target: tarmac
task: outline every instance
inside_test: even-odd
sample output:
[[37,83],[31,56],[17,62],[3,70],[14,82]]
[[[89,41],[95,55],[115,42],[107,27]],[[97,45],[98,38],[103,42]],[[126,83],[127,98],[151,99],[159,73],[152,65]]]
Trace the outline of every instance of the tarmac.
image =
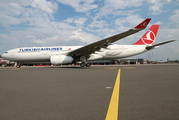
[[[118,116],[112,120],[164,120],[179,120],[179,64],[162,64],[160,65],[123,65],[101,66],[92,66],[89,68],[82,68],[73,66],[53,67],[26,67],[16,68],[10,67],[4,68],[0,67],[0,120],[105,120],[103,119],[109,120],[110,118],[107,118],[108,111],[110,111],[111,102],[113,97],[120,98],[113,103],[114,107],[111,108],[112,111],[111,116]],[[118,91],[115,95],[113,90]]]

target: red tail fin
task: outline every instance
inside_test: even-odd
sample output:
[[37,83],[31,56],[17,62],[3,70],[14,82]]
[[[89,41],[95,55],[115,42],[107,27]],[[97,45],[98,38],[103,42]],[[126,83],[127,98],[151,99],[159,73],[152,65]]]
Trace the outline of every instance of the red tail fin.
[[150,28],[144,35],[141,39],[138,39],[140,40],[133,44],[134,45],[153,45],[155,40],[155,38],[157,34],[159,26],[160,25],[152,25]]

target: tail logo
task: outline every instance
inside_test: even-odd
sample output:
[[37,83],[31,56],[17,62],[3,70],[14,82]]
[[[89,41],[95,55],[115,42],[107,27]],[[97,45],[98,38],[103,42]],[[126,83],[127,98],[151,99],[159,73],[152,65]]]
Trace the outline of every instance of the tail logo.
[[146,27],[147,23],[148,22],[145,22],[142,24],[141,25],[142,28]]
[[155,35],[153,31],[148,30],[145,36],[145,37],[142,38],[142,40],[146,45],[154,43],[155,39]]

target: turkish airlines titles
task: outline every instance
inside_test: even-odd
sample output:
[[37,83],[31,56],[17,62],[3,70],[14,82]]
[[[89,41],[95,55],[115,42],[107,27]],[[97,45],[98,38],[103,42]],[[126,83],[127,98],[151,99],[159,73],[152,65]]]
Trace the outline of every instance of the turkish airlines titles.
[[[27,48],[19,49],[19,52],[33,52],[46,51],[57,51],[62,50],[62,47],[53,47],[55,48],[51,47],[53,48],[48,47],[46,48]],[[71,48],[66,49],[69,50],[71,50]]]

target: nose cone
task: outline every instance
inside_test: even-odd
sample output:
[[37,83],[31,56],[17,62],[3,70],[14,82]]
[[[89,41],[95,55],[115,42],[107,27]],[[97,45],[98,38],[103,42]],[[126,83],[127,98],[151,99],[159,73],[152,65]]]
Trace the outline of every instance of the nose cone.
[[5,53],[1,55],[1,57],[7,59],[7,53],[6,55]]
[[0,58],[4,58],[4,54],[2,54],[1,56],[0,54]]

